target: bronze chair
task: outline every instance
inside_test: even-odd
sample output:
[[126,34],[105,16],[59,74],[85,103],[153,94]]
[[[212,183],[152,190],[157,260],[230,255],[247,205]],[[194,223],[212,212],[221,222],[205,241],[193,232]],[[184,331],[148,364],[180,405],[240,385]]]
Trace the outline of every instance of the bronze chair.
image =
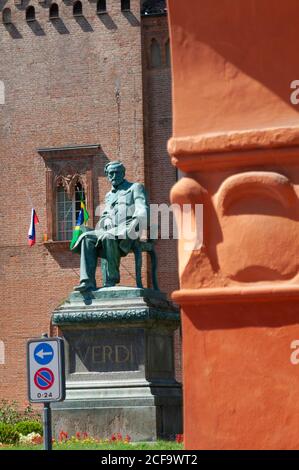
[[154,242],[153,240],[141,241],[143,240],[136,240],[131,251],[134,253],[135,259],[136,284],[138,288],[143,288],[142,279],[142,252],[148,252],[150,256],[151,260],[151,275],[153,288],[156,290],[159,290],[157,276],[157,256],[155,251]]

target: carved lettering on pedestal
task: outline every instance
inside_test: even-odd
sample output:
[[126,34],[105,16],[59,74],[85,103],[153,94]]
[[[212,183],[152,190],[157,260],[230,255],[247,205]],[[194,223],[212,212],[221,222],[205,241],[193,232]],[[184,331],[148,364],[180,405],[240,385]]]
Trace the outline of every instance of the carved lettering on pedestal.
[[67,340],[70,346],[69,363],[69,370],[71,374],[74,373],[97,372],[102,373],[134,371],[138,371],[144,362],[144,342],[143,329],[132,329],[105,329],[104,333],[101,331],[70,331],[67,335]]
[[133,350],[133,345],[131,344],[127,346],[119,344],[115,345],[101,345],[84,348],[78,348],[78,353],[81,358],[85,362],[90,359],[93,364],[108,364],[110,363],[115,364],[128,363],[134,361]]

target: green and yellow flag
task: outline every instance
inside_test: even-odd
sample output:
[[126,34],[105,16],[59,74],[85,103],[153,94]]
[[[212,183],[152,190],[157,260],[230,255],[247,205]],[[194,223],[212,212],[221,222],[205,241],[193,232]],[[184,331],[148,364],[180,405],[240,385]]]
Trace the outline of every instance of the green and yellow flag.
[[77,220],[76,225],[73,232],[73,236],[70,245],[70,249],[72,250],[77,241],[79,237],[83,232],[82,228],[80,226],[85,225],[89,218],[89,215],[86,209],[85,204],[82,200],[81,202],[80,211]]

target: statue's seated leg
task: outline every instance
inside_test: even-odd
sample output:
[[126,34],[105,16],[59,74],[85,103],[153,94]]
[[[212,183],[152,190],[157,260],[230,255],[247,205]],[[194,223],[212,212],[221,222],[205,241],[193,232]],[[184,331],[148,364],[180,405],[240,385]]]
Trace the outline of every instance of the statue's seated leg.
[[[106,259],[105,258],[101,258],[101,269],[102,273],[103,285],[105,287],[110,287],[108,277],[108,263]],[[115,285],[114,283],[113,285]]]
[[80,273],[80,285],[75,287],[74,290],[79,291],[96,290],[96,281],[95,277],[97,262],[98,255],[98,251],[96,246],[97,240],[97,235],[93,232],[87,232],[85,236],[82,238],[81,245]]
[[104,287],[110,287],[115,285],[120,282],[120,275],[119,271],[120,261],[120,252],[119,245],[119,241],[111,238],[106,238],[100,241],[102,245],[101,252],[101,263],[103,279],[103,283]]
[[141,247],[139,242],[138,240],[135,244],[133,249],[135,257],[135,270],[136,280],[136,284],[138,288],[143,288],[142,277],[142,252]]

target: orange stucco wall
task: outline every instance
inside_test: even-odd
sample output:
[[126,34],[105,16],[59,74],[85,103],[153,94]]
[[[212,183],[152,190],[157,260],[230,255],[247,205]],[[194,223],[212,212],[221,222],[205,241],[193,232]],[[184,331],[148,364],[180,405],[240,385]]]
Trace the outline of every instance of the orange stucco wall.
[[294,0],[244,0],[187,0],[183,2],[168,0],[172,55],[174,128],[168,147],[173,164],[187,175],[172,188],[172,201],[180,205],[191,204],[194,218],[197,204],[203,204],[203,243],[199,246],[182,231],[179,243],[179,264],[180,288],[172,297],[182,305],[183,343],[185,447],[191,449],[299,449],[299,406],[296,398],[299,385],[299,366],[291,360],[293,341],[299,339],[299,132],[298,105],[291,103],[291,82],[299,78],[299,63],[296,58],[299,42],[297,27],[298,2]]
[[172,39],[172,49],[174,88],[174,136],[182,136],[201,133],[261,128],[273,126],[298,125],[298,109],[290,104],[290,82],[298,77],[298,62],[296,58],[299,45],[297,30],[298,2],[294,0],[283,2],[276,0],[243,1],[235,0],[193,0],[180,1],[170,0],[169,5]]

